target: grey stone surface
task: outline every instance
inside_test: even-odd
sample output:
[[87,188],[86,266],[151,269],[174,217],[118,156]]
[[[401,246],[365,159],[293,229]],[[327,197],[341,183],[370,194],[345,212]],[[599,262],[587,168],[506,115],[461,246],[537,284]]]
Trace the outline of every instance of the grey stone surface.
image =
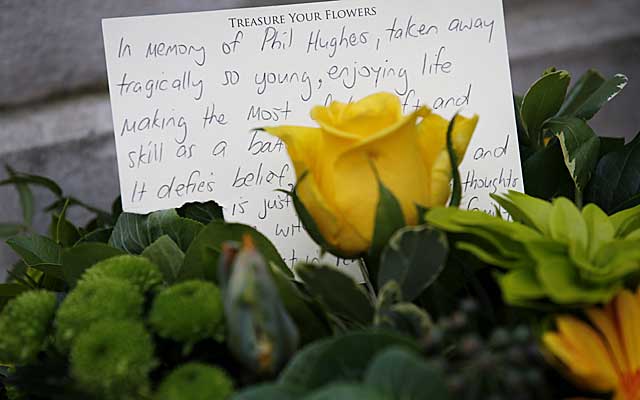
[[[104,17],[202,10],[253,5],[280,4],[295,1],[270,0],[154,0],[0,0],[0,163],[9,163],[18,170],[50,176],[59,182],[66,193],[107,209],[118,193],[118,185],[110,109],[108,101],[100,19]],[[607,76],[621,71],[631,77],[631,82],[622,95],[600,113],[592,124],[601,135],[630,137],[640,130],[640,26],[640,0],[538,0],[504,0],[514,91],[522,93],[548,65],[568,69],[575,78],[588,68],[597,68]],[[12,221],[21,218],[17,197],[12,188],[0,187],[0,221]],[[5,267],[15,259],[5,245],[0,244],[0,281]],[[51,201],[51,195],[43,190],[36,190],[37,206],[41,208]],[[49,222],[40,214],[33,225],[43,233]],[[85,222],[88,216],[76,210],[70,215],[74,222]]]

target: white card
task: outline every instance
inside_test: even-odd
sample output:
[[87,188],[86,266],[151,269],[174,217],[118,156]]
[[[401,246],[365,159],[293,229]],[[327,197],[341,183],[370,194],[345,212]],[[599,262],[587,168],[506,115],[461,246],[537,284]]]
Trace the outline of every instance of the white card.
[[315,125],[308,115],[312,107],[333,100],[350,101],[381,91],[395,92],[402,100],[407,114],[423,103],[449,119],[457,111],[468,116],[478,113],[480,120],[460,171],[464,190],[462,207],[494,212],[489,193],[523,190],[503,13],[501,0],[451,0],[445,3],[433,0],[401,0],[387,1],[353,0],[260,8],[109,19],[102,20],[123,207],[126,212],[141,213],[180,207],[183,203],[215,200],[224,207],[226,220],[251,224],[272,239],[289,265],[318,257],[318,249],[305,233],[287,196],[275,189],[291,189],[296,177],[283,143],[265,133],[252,131],[256,127],[279,125]]

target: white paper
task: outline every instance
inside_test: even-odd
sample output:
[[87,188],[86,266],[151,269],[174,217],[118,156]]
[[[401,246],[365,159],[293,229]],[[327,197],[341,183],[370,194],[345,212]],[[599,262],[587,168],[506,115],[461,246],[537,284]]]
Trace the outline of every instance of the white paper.
[[305,233],[287,196],[274,190],[291,188],[296,178],[283,143],[253,128],[273,125],[315,125],[308,115],[312,106],[334,100],[347,101],[382,91],[396,92],[402,100],[408,114],[416,104],[425,104],[449,119],[458,110],[467,116],[478,114],[481,118],[461,169],[464,194],[463,207],[495,212],[489,193],[523,189],[501,0],[401,0],[387,1],[353,0],[261,8],[109,19],[102,20],[123,205],[125,212],[140,213],[179,207],[185,203],[215,200],[224,206],[226,219],[252,225],[272,239],[289,265],[318,257],[318,249]]

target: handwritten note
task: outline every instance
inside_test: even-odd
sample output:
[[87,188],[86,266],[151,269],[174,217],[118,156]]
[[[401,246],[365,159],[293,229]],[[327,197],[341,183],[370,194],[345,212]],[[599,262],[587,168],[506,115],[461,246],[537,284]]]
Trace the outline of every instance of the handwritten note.
[[[291,189],[296,176],[283,143],[253,128],[274,125],[313,125],[308,113],[314,105],[360,98],[378,91],[391,91],[400,97],[406,114],[425,104],[449,119],[456,112],[480,115],[480,121],[461,169],[465,208],[495,212],[489,193],[523,189],[520,165],[502,5],[501,0],[451,0],[445,3],[433,0],[401,0],[387,1],[355,0],[299,5],[111,19],[102,20],[123,205],[126,212],[141,213],[177,207],[189,202],[215,200],[224,206],[226,219],[254,225],[273,240],[289,264],[317,259],[320,252],[304,232],[289,198],[275,189]],[[346,261],[334,260],[337,265],[347,265]]]

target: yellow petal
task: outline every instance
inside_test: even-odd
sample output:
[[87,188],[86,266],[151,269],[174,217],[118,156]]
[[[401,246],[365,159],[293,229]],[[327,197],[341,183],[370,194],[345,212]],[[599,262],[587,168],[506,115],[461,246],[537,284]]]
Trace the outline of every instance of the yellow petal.
[[347,256],[354,256],[363,253],[369,246],[369,242],[360,236],[356,230],[335,210],[331,206],[324,198],[320,192],[312,175],[308,174],[299,181],[296,192],[301,201],[313,219],[320,233],[326,242],[336,249],[340,250],[342,255]]
[[292,161],[298,178],[307,171],[317,171],[318,159],[322,155],[317,152],[322,140],[322,132],[319,128],[315,128],[291,126],[280,126],[278,127],[268,127],[263,129],[268,133],[281,139],[287,147],[287,150]]
[[338,158],[335,165],[335,173],[336,191],[335,195],[337,208],[342,212],[346,220],[352,221],[360,235],[370,240],[373,234],[375,213],[379,197],[378,183],[373,167],[377,170],[381,180],[400,202],[407,223],[414,225],[417,221],[416,204],[425,205],[427,198],[427,172],[424,167],[417,143],[416,122],[419,112],[405,117],[401,123],[358,144]]
[[558,333],[548,333],[544,335],[543,340],[546,346],[568,367],[570,371],[583,381],[588,383],[591,388],[598,390],[611,390],[617,386],[617,372],[613,364],[611,357],[604,344],[601,336],[588,325],[572,316],[565,316],[557,318]]
[[339,102],[334,102],[328,107],[315,107],[312,111],[311,116],[324,129],[331,133],[343,136],[364,138],[372,135],[393,125],[402,120],[402,109],[399,98],[389,93],[377,93],[354,103],[347,104]]
[[595,307],[585,311],[592,322],[604,336],[608,345],[609,351],[613,354],[617,370],[620,372],[629,370],[629,365],[623,344],[621,340],[620,333],[617,328],[616,323],[616,318],[615,313],[608,312],[604,310]]
[[630,371],[637,371],[640,367],[640,303],[635,295],[625,289],[615,298],[618,322],[620,327],[623,344],[628,358]]
[[[419,125],[419,141],[425,164],[429,172],[429,200],[425,205],[431,207],[444,205],[450,196],[450,183],[452,175],[452,168],[449,155],[446,146],[446,133],[449,122],[436,114],[428,114]],[[478,121],[478,117],[467,118],[457,115],[452,133],[452,141],[458,164],[462,161]]]

